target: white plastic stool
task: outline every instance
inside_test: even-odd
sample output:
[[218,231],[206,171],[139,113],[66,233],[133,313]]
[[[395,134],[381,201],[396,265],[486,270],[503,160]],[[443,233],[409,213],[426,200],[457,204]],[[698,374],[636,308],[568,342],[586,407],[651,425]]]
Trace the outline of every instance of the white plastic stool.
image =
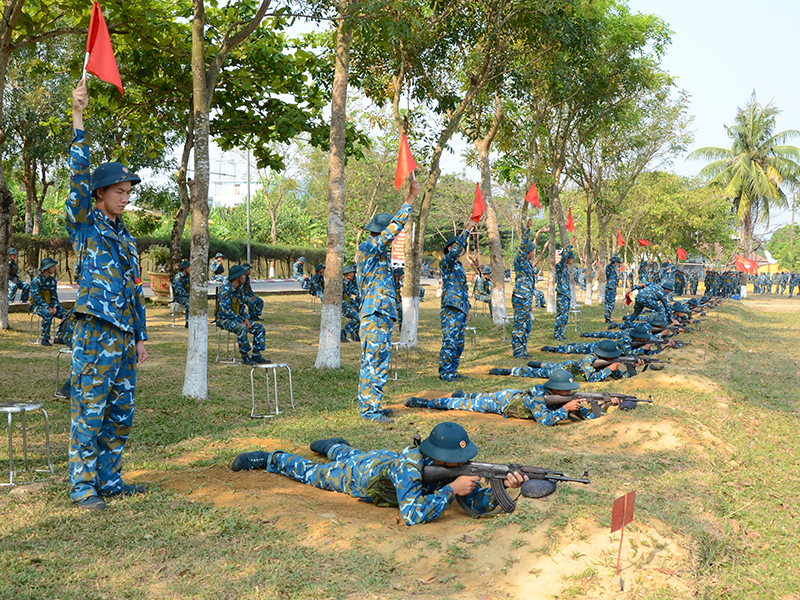
[[580,324],[580,333],[583,333],[582,314],[581,305],[574,305],[569,308],[568,315],[572,318],[574,327],[576,333],[578,333],[579,322]]
[[[41,344],[41,322],[42,318],[38,314],[31,312],[30,316],[30,320],[29,333],[30,334],[29,343],[34,344]],[[37,320],[36,330],[34,333],[34,318]]]
[[64,349],[59,349],[56,358],[56,363],[57,367],[56,372],[56,386],[54,394],[54,398],[66,398],[66,396],[61,393],[60,372],[60,359],[63,354],[68,354],[72,357],[72,349],[66,348],[62,348]]
[[[279,415],[278,396],[277,370],[280,368],[287,369],[290,392],[290,400],[293,411],[295,409],[293,398],[292,376],[290,367],[285,363],[269,363],[267,364],[257,364],[252,367],[250,372],[251,388],[251,418],[271,418]],[[275,403],[275,413],[256,414],[254,374],[257,369],[263,369],[265,373],[267,412],[270,408],[270,387],[269,374],[271,369],[273,378]]]
[[[220,328],[218,328],[218,343],[217,354],[215,362],[226,364],[236,364],[242,362],[235,357],[235,352],[238,347],[238,339],[234,339],[234,353],[231,353],[230,348],[230,341],[231,331]],[[221,337],[224,331],[227,333],[226,344],[226,353],[224,358],[221,358]]]
[[476,348],[477,344],[477,332],[475,327],[465,327],[465,332],[472,332],[472,346],[474,357],[477,357],[477,352]]
[[46,443],[47,461],[48,469],[35,469],[34,472],[54,474],[51,459],[49,432],[49,419],[47,413],[41,403],[12,403],[8,404],[0,404],[0,413],[6,413],[8,417],[9,462],[9,468],[10,478],[9,483],[2,483],[0,486],[14,486],[15,468],[14,464],[13,451],[12,423],[14,414],[22,414],[23,453],[25,470],[29,472],[27,452],[27,444],[26,413],[40,410],[44,416],[46,436]]
[[403,342],[392,342],[391,348],[390,369],[393,369],[393,380],[398,380],[398,355],[401,349],[405,349],[406,353],[406,377],[408,377],[409,371],[409,352],[410,348],[408,344]]

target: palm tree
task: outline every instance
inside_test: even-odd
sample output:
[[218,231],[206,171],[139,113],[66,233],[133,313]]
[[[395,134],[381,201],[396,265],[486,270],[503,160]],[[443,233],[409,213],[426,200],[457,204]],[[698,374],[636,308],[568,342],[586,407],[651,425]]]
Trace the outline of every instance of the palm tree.
[[746,105],[738,108],[733,126],[724,128],[733,144],[730,149],[714,147],[699,148],[686,158],[712,161],[701,170],[698,177],[707,181],[707,185],[721,189],[723,194],[732,200],[741,229],[744,250],[749,251],[754,228],[762,220],[769,221],[770,208],[781,208],[789,206],[781,185],[785,183],[796,183],[800,178],[800,149],[786,144],[788,140],[800,137],[800,131],[792,130],[775,133],[775,118],[781,111],[771,102],[764,107],[757,101],[755,89]]

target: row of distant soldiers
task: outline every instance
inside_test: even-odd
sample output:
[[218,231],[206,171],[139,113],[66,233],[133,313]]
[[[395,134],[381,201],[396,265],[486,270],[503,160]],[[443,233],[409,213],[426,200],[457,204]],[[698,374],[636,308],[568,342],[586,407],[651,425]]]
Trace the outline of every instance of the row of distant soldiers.
[[751,274],[749,278],[754,287],[754,293],[760,294],[769,293],[773,293],[773,286],[776,294],[783,294],[788,286],[789,297],[793,297],[794,288],[798,287],[798,293],[800,293],[800,273],[782,271],[784,272],[777,273],[771,275],[763,273],[759,274]]

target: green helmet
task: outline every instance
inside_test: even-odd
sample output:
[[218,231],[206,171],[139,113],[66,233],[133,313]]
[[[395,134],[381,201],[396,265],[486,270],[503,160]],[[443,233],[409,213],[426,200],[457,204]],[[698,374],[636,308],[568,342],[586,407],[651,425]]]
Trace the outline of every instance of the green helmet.
[[388,227],[392,220],[393,216],[389,213],[377,213],[368,224],[364,226],[364,229],[374,233],[380,233]]
[[652,317],[650,322],[652,326],[661,327],[665,327],[669,324],[666,319],[663,315],[656,315]]
[[356,272],[356,266],[354,265],[347,265],[343,267],[342,271],[343,275]]
[[604,340],[598,343],[597,343],[594,349],[594,353],[599,357],[607,359],[612,359],[620,356],[622,352],[614,340]]
[[45,257],[41,262],[39,271],[43,271],[58,264],[55,260],[50,257]]
[[421,443],[419,447],[422,454],[432,459],[448,463],[462,463],[468,461],[478,454],[477,446],[471,441],[465,429],[456,423],[444,422],[435,426],[428,437]]
[[573,375],[567,371],[563,370],[555,370],[550,375],[548,381],[543,384],[544,388],[552,390],[574,390],[580,387],[578,383],[574,379]]

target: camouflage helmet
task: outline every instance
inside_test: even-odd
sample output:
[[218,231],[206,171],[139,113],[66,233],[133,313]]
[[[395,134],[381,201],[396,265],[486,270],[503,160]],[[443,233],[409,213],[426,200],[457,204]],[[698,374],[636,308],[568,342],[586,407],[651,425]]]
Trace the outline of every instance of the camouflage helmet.
[[315,272],[320,272],[318,271],[323,270],[327,267],[324,266],[326,265],[322,263],[315,265]]
[[465,428],[455,423],[449,422],[444,422],[435,426],[428,437],[422,441],[419,447],[421,453],[429,458],[447,463],[462,463],[468,461],[476,456],[479,448],[470,440]]
[[364,225],[364,229],[374,233],[380,233],[388,227],[392,220],[393,216],[389,213],[377,213],[368,224]]
[[492,270],[490,266],[484,266],[482,269],[482,274],[486,275],[487,274],[491,274]]
[[356,266],[354,265],[345,265],[342,270],[342,274],[345,275],[350,273],[354,273],[356,270]]
[[189,260],[184,259],[179,265],[178,270],[182,272],[185,268],[190,267],[190,263],[191,264]]
[[594,354],[601,358],[608,359],[618,358],[622,353],[615,340],[603,340],[594,346]]
[[229,270],[228,281],[232,281],[239,278],[239,277],[244,276],[247,272],[247,268],[246,270],[242,265],[232,265]]
[[453,244],[458,241],[459,237],[458,235],[454,235],[447,239],[444,245],[445,252],[452,244]]
[[611,262],[614,262],[621,263],[622,261],[618,253],[615,253],[611,258]]
[[559,369],[552,372],[548,380],[543,385],[544,388],[552,390],[574,390],[580,388],[579,384],[575,381],[573,375],[567,371]]
[[59,263],[50,257],[45,257],[41,262],[39,270],[43,271],[55,266]]
[[91,178],[91,186],[90,193],[94,194],[98,189],[102,189],[116,184],[129,181],[131,185],[135,185],[141,182],[139,176],[131,172],[124,164],[117,162],[107,162],[98,166],[94,171]]
[[661,282],[661,287],[666,290],[673,291],[674,291],[674,282],[673,282],[669,280],[665,280]]
[[652,317],[650,321],[651,326],[660,327],[665,327],[668,325],[668,321],[663,315],[657,314]]

